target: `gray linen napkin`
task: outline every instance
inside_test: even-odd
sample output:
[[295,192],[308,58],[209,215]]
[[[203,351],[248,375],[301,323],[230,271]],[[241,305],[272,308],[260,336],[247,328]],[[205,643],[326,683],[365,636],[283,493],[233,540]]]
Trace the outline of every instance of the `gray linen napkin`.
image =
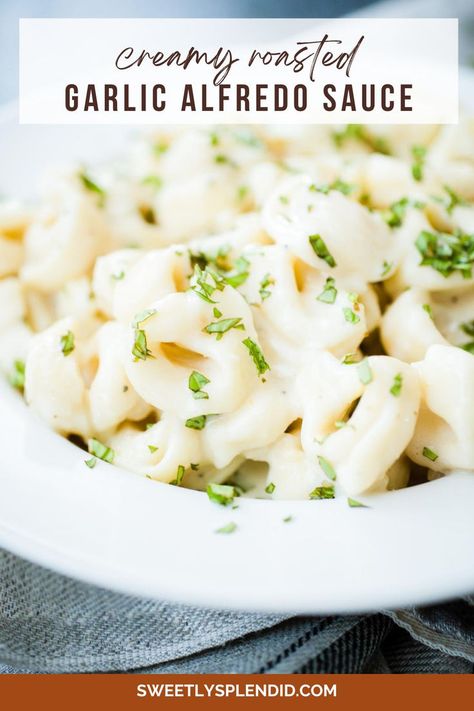
[[125,596],[79,582],[30,563],[0,549],[0,673],[35,672],[46,673],[103,672],[198,673],[357,673],[361,672],[468,673],[473,672],[474,652],[474,607],[472,598],[426,609],[351,616],[297,617],[210,610]]
[[[292,617],[226,612],[188,607],[124,596],[77,582],[38,567],[0,550],[0,673],[61,672],[248,673],[372,672],[377,673],[472,673],[474,658],[474,607],[472,598],[423,609],[386,612],[371,615],[338,617]],[[393,0],[359,11],[359,16],[410,17],[460,17],[460,60],[470,64],[474,58],[474,11],[472,0]],[[61,2],[53,2],[35,13],[33,6],[38,5],[31,1],[23,3],[26,15],[47,13],[63,15]],[[0,36],[7,41],[15,32],[7,32],[8,22],[3,22],[5,9],[11,21],[12,5],[7,4],[0,17]],[[346,4],[340,3],[334,13],[350,10],[356,3],[351,0]],[[299,2],[297,14],[311,16]],[[296,14],[278,10],[281,16]],[[242,13],[251,17],[253,10]]]

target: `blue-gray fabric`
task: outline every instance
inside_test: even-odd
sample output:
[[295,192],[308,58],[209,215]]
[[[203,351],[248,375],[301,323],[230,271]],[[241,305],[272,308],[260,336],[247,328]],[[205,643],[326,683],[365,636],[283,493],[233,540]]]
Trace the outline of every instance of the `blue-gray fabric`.
[[0,549],[0,673],[81,673],[85,672],[152,673],[435,673],[472,673],[474,661],[474,599],[470,598],[425,609],[350,616],[294,617],[202,609],[122,595],[82,583],[34,565]]
[[[155,673],[362,673],[472,673],[474,660],[474,606],[472,598],[417,610],[393,611],[361,616],[302,617],[250,614],[201,609],[119,595],[57,575],[0,550],[0,673],[150,672]],[[78,0],[72,5],[61,0],[0,0],[0,60],[4,70],[0,82],[0,101],[14,97],[17,89],[17,21],[20,16],[167,16],[273,16],[336,16],[365,5],[364,0],[334,0],[331,4],[318,0],[203,0],[199,4],[181,0],[171,7],[163,0],[105,0],[100,5],[94,0]],[[472,0],[400,0],[380,3],[358,14],[382,16],[460,16],[460,58],[466,63],[473,61],[474,20]]]

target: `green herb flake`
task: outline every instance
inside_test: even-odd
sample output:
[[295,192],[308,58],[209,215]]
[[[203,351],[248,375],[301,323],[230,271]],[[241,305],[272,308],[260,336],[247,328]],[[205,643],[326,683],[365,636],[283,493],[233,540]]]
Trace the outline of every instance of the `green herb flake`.
[[474,319],[471,320],[460,324],[459,328],[466,334],[470,336],[474,337]]
[[108,463],[112,463],[114,459],[115,455],[114,450],[108,447],[95,438],[91,438],[88,443],[88,449],[89,453],[102,460]]
[[422,453],[424,457],[428,459],[433,462],[435,462],[438,458],[438,454],[429,448],[425,446]]
[[427,313],[430,318],[433,319],[433,315],[432,308],[430,304],[425,303],[425,304],[422,305],[423,310]]
[[271,292],[268,287],[273,286],[275,283],[274,279],[268,272],[261,281],[260,284],[259,292],[262,302],[271,296]]
[[443,188],[448,196],[448,201],[446,207],[447,212],[451,215],[455,207],[460,206],[466,205],[468,203],[463,199],[448,186],[446,184]]
[[136,360],[145,360],[148,358],[152,358],[154,357],[151,352],[148,348],[147,343],[147,339],[145,331],[140,329],[135,329],[134,342],[132,350],[132,354]]
[[243,201],[247,196],[249,192],[249,188],[245,185],[242,185],[238,187],[237,192],[237,197],[239,201]]
[[204,375],[196,371],[192,371],[189,377],[188,382],[188,388],[192,391],[194,399],[208,399],[209,397],[208,393],[205,392],[201,389],[211,381]]
[[370,508],[370,507],[363,503],[359,501],[349,497],[347,499],[348,506],[352,508]]
[[84,172],[79,174],[79,178],[85,188],[89,191],[94,193],[98,196],[99,200],[98,201],[100,206],[104,205],[106,197],[106,191],[102,188],[95,182]]
[[371,370],[368,358],[364,358],[357,367],[358,376],[362,384],[367,385],[372,382],[373,378],[372,370]]
[[414,179],[419,182],[423,180],[425,159],[427,151],[426,147],[422,146],[413,146],[411,150],[413,161],[411,168],[412,175]]
[[335,497],[335,489],[332,484],[328,484],[317,487],[310,493],[309,497],[311,500],[334,499]]
[[280,195],[279,198],[280,203],[284,205],[288,205],[289,204],[289,200],[288,196],[284,195]]
[[348,307],[345,307],[341,310],[343,310],[344,317],[346,321],[355,325],[355,324],[359,323],[360,319],[360,318],[353,310]]
[[384,260],[382,267],[381,277],[383,278],[383,277],[387,276],[390,271],[391,271],[393,267],[393,263],[390,263]]
[[184,465],[180,464],[177,469],[176,478],[172,481],[170,483],[171,485],[180,486],[183,480],[185,473],[185,469]]
[[313,250],[318,257],[323,260],[331,267],[336,267],[337,263],[332,255],[329,251],[324,241],[320,235],[310,235],[308,239]]
[[75,342],[74,335],[71,331],[67,331],[67,333],[61,337],[60,342],[61,346],[61,350],[65,357],[69,355],[74,351],[75,347]]
[[393,228],[401,226],[406,213],[406,211],[410,203],[409,199],[406,196],[396,202],[392,203],[388,209],[382,212],[382,216],[385,221],[389,227]]
[[268,494],[273,494],[273,491],[274,493],[276,487],[274,483],[270,482],[265,488],[265,492]]
[[294,519],[292,515],[287,515],[287,516],[283,518],[283,522],[286,523],[292,522]]
[[337,290],[335,286],[335,281],[332,277],[328,277],[326,280],[323,291],[315,298],[319,301],[328,304],[334,304],[337,297]]
[[150,452],[151,453],[153,454],[154,453],[158,450],[158,447],[153,445],[147,445]]
[[111,274],[111,278],[116,281],[118,281],[123,280],[125,276],[125,272],[123,270],[119,272]]
[[190,466],[191,470],[196,471],[199,469],[199,463],[191,463]]
[[13,364],[13,369],[9,376],[9,381],[12,386],[20,391],[23,391],[25,383],[25,365],[24,361],[20,360],[15,360]]
[[138,328],[141,324],[147,320],[152,316],[157,313],[156,309],[148,309],[143,311],[136,314],[133,320],[132,325],[134,328]]
[[97,460],[94,456],[84,462],[88,468],[92,469],[96,466]]
[[356,353],[348,353],[342,358],[341,363],[347,365],[351,365],[361,361],[360,360],[359,355]]
[[213,309],[213,313],[214,317],[218,319],[222,317],[222,313],[218,308],[214,307]]
[[237,524],[234,522],[229,522],[229,523],[217,529],[216,529],[215,533],[222,534],[230,534],[236,531],[237,529]]
[[336,481],[336,473],[333,467],[329,461],[322,456],[318,456],[318,461],[321,468],[327,477],[332,481]]
[[154,190],[158,190],[162,188],[163,182],[162,178],[157,175],[149,175],[145,177],[144,177],[142,181],[142,184],[150,187],[154,189]]
[[263,375],[266,371],[270,370],[270,366],[266,361],[262,351],[256,343],[250,338],[245,338],[242,342],[244,346],[248,349],[249,353],[253,360],[257,369],[259,376]]
[[245,330],[245,326],[242,322],[241,316],[236,318],[228,318],[213,322],[207,325],[203,330],[211,335],[216,333],[216,340],[220,340],[228,331],[232,329]]
[[189,428],[197,430],[203,430],[206,424],[206,415],[201,415],[190,418],[185,421],[185,426]]
[[210,501],[225,506],[233,503],[235,497],[239,495],[238,490],[233,486],[224,484],[210,483],[207,486],[207,494]]
[[232,274],[227,274],[224,278],[225,282],[230,286],[236,288],[244,283],[247,279],[249,275],[249,269],[250,263],[245,257],[241,257],[236,260],[235,267]]
[[388,144],[384,138],[371,135],[363,125],[359,124],[348,124],[346,127],[333,133],[332,137],[337,148],[342,148],[348,140],[355,140],[361,143],[371,150],[380,153],[387,155],[391,155],[391,150]]
[[474,355],[474,341],[471,341],[460,346],[462,349]]
[[402,390],[403,378],[402,374],[398,372],[394,377],[393,383],[390,389],[390,392],[393,396],[398,397],[400,396]]
[[465,279],[472,278],[472,268],[474,261],[474,234],[465,234],[458,230],[453,234],[431,232],[424,230],[416,238],[415,245],[422,258],[419,266],[429,266],[436,270],[446,278],[456,271],[460,272]]

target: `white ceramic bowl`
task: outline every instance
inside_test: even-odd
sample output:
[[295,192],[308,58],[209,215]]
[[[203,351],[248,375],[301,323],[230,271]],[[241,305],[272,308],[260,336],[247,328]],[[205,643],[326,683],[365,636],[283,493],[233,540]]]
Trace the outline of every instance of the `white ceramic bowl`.
[[[124,592],[203,605],[254,610],[305,613],[327,613],[360,611],[427,603],[474,591],[474,475],[458,473],[431,483],[396,492],[371,497],[371,509],[349,509],[345,500],[286,502],[240,500],[238,511],[210,504],[207,495],[157,483],[101,462],[92,471],[84,465],[85,453],[51,431],[28,410],[20,398],[3,380],[0,386],[0,545],[30,560],[79,579]],[[29,195],[40,172],[48,165],[72,158],[89,161],[106,157],[116,149],[126,129],[103,127],[18,127],[14,109],[0,116],[0,193]],[[232,535],[216,535],[215,530],[232,519],[239,527]],[[463,78],[464,96],[474,96],[473,76]],[[290,514],[294,519],[287,524],[282,520]]]

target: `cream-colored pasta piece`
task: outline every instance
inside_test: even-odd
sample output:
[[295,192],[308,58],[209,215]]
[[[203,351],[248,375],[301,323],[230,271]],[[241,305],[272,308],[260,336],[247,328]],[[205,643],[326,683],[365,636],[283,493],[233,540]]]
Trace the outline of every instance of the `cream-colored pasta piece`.
[[148,404],[137,395],[127,377],[122,363],[126,355],[127,343],[127,329],[124,325],[111,321],[102,326],[95,336],[92,346],[93,357],[97,362],[97,368],[89,388],[89,396],[90,418],[94,432],[101,432],[113,429],[125,420],[138,421],[143,419],[149,415],[152,409]]
[[189,471],[191,465],[202,461],[200,438],[198,431],[185,427],[183,421],[168,413],[164,413],[158,422],[144,431],[139,431],[135,426],[125,425],[114,434],[108,438],[107,443],[115,452],[114,463],[125,468],[160,481],[169,482],[176,481],[180,476],[180,466]]
[[[25,391],[26,400],[35,411],[55,429],[63,434],[74,433],[86,439],[92,435],[112,429],[125,420],[139,420],[147,416],[152,409],[134,392],[121,364],[123,357],[122,351],[127,347],[126,326],[112,322],[106,323],[90,340],[88,322],[66,317],[33,338],[28,352],[26,364]],[[72,334],[74,340],[63,341],[68,334]]]
[[[65,435],[72,433],[80,435],[86,439],[92,434],[88,403],[88,396],[83,376],[80,351],[81,347],[77,337],[77,324],[72,318],[64,318],[33,338],[29,350],[26,362],[25,379],[25,395],[27,403],[52,428]],[[74,349],[69,355],[64,355],[62,340],[69,332],[74,333],[76,342]]]
[[21,278],[24,283],[41,291],[51,292],[60,288],[70,280],[86,275],[92,267],[97,256],[108,250],[109,236],[101,209],[97,204],[94,193],[81,189],[77,179],[65,185],[63,189],[52,194],[50,199],[41,207],[25,234],[25,261],[21,271]]
[[95,263],[92,281],[92,290],[96,307],[105,315],[109,318],[113,318],[113,306],[116,287],[118,283],[125,279],[129,271],[143,255],[142,250],[132,249],[126,249],[122,250],[117,250],[98,258]]
[[420,378],[422,397],[420,412],[413,437],[407,449],[408,456],[417,463],[436,471],[444,472],[456,469],[474,470],[474,410],[472,405],[474,390],[474,359],[472,355],[458,348],[451,346],[433,345],[428,350],[424,359],[413,366]]
[[212,264],[218,261],[220,256],[231,265],[240,255],[244,248],[251,245],[255,246],[269,244],[271,240],[264,230],[262,224],[261,215],[257,211],[238,216],[232,229],[213,235],[192,240],[179,249],[188,249],[195,254],[202,253],[210,258]]
[[410,165],[400,159],[375,153],[368,157],[363,165],[361,177],[364,191],[369,197],[371,206],[378,208],[387,208],[393,203],[409,195],[420,197],[424,194],[412,176]]
[[115,318],[130,325],[136,314],[150,307],[150,304],[170,294],[183,291],[189,287],[188,278],[192,272],[189,254],[183,246],[173,246],[163,249],[150,251],[139,258],[127,271],[123,279],[116,282],[113,296],[112,311]]
[[463,117],[457,125],[452,125],[443,126],[436,140],[433,144],[427,156],[427,163],[436,174],[440,185],[448,185],[463,197],[472,200],[474,199],[474,119],[470,117]]
[[28,225],[30,217],[29,212],[23,206],[16,202],[12,201],[4,201],[0,200],[0,278],[17,274],[22,263],[24,250],[22,241],[24,232]]
[[[258,382],[258,373],[248,350],[243,343],[244,339],[249,338],[258,343],[249,306],[238,292],[231,287],[225,287],[222,291],[216,290],[213,296],[216,305],[207,303],[193,291],[171,294],[148,305],[149,309],[155,312],[138,325],[145,338],[151,357],[133,359],[134,330],[130,330],[129,355],[124,362],[127,374],[134,387],[144,400],[158,409],[171,412],[184,420],[196,416],[229,412],[239,407]],[[189,378],[193,371],[200,373],[209,381],[202,389],[209,396],[197,398],[196,394],[189,386]],[[205,330],[209,325],[226,319],[236,319],[234,326],[229,328],[220,339],[218,332],[210,333]],[[218,309],[220,315],[214,315],[214,309]]]
[[382,342],[387,353],[406,362],[412,362],[423,358],[428,348],[433,344],[447,344],[446,340],[439,331],[432,316],[433,310],[433,303],[429,292],[417,289],[410,289],[401,294],[389,307],[382,318],[381,333]]
[[[148,249],[162,246],[164,242],[158,216],[156,203],[158,188],[154,186],[152,182],[144,183],[143,180],[138,182],[121,177],[117,180],[114,180],[108,189],[104,212],[106,216],[109,229],[118,248],[144,248]],[[149,180],[154,177],[159,182],[159,176],[147,176]]]
[[229,413],[209,418],[203,433],[203,445],[206,456],[218,469],[225,467],[241,453],[254,448],[267,447],[283,434],[289,425],[301,415],[301,406],[296,400],[292,391],[291,383],[277,380],[271,373],[266,376],[266,382],[261,382],[253,387],[247,398],[239,408]]
[[337,279],[331,287],[335,302],[320,301],[318,297],[325,298],[326,278],[321,273],[302,262],[291,252],[283,247],[275,245],[246,251],[243,256],[249,260],[249,276],[239,288],[249,303],[255,306],[253,310],[256,326],[266,350],[274,356],[276,373],[282,371],[284,375],[299,370],[301,364],[308,360],[315,349],[325,348],[340,356],[356,350],[368,331],[365,315],[365,309],[354,294],[350,294],[339,285]]
[[13,370],[15,361],[24,361],[32,334],[30,329],[25,323],[25,304],[21,285],[18,279],[14,277],[0,279],[0,371],[9,375]]
[[256,449],[247,453],[248,458],[268,463],[268,472],[266,478],[266,485],[275,485],[272,495],[273,499],[289,500],[308,499],[311,492],[318,486],[324,483],[327,478],[321,471],[316,462],[307,456],[301,445],[300,432],[282,434],[269,448]]
[[[409,365],[388,356],[371,356],[363,364],[345,365],[329,354],[322,352],[315,357],[310,367],[301,375],[299,387],[305,403],[302,428],[302,442],[304,451],[312,458],[320,457],[330,463],[337,475],[337,481],[349,495],[356,495],[370,490],[380,485],[389,469],[404,451],[413,434],[419,407],[420,389],[417,374]],[[338,428],[338,424],[359,399],[358,403],[346,423]]]
[[386,270],[386,263],[392,263],[395,259],[396,246],[392,232],[378,214],[372,213],[363,206],[334,190],[324,194],[312,189],[312,180],[307,176],[295,176],[281,183],[264,206],[263,223],[271,237],[280,245],[288,248],[306,263],[336,278],[342,278],[355,290],[362,290],[368,282],[381,281]]

